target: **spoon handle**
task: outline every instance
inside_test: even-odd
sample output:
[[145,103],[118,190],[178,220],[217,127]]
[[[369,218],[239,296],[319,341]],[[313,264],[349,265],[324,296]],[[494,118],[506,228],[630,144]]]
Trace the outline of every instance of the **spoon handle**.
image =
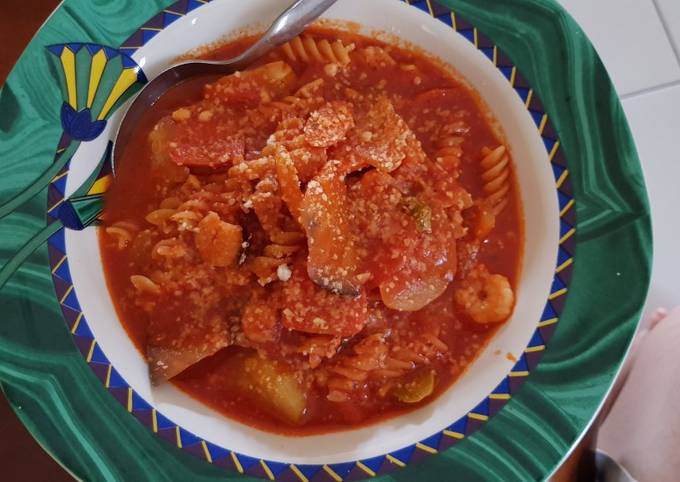
[[338,0],[297,0],[288,8],[273,22],[271,26],[258,41],[231,62],[230,66],[238,70],[244,68],[273,48],[291,40],[302,32],[307,25],[313,21],[334,4]]

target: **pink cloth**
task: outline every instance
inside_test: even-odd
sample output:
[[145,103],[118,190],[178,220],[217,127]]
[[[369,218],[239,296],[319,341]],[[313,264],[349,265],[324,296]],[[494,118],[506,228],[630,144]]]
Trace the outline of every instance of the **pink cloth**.
[[609,407],[609,411],[599,429],[596,449],[604,451],[620,464],[639,482],[651,482],[680,481],[680,307],[667,316],[663,312],[651,320],[648,329],[640,332],[633,348],[630,359],[624,371],[619,393]]

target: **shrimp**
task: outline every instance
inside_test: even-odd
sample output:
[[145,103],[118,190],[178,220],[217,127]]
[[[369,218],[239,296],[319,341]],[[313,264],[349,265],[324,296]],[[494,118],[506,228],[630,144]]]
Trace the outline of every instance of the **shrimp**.
[[456,303],[472,320],[478,323],[496,323],[504,321],[511,315],[514,307],[514,294],[508,279],[501,275],[489,273],[486,267],[478,264],[460,284],[454,295]]

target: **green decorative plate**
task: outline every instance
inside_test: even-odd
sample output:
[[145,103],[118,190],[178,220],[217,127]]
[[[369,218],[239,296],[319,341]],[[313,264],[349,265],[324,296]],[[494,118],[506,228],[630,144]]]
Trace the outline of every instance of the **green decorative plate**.
[[526,219],[525,257],[515,314],[459,382],[436,401],[421,410],[375,426],[337,434],[292,439],[260,432],[221,417],[172,387],[151,388],[144,363],[117,320],[104,281],[95,232],[102,196],[111,181],[110,144],[125,101],[178,55],[245,26],[265,26],[283,6],[280,0],[179,0],[113,1],[65,0],[33,39],[0,93],[0,304],[4,316],[0,330],[0,384],[17,414],[40,443],[76,477],[86,480],[245,480],[251,478],[300,481],[386,480],[542,480],[551,474],[589,426],[607,394],[627,352],[645,299],[651,264],[651,236],[649,210],[638,159],[619,100],[601,62],[580,28],[553,0],[370,0],[340,0],[327,14],[328,18],[354,21],[371,30],[388,31],[451,63],[482,94],[504,129],[515,158]]

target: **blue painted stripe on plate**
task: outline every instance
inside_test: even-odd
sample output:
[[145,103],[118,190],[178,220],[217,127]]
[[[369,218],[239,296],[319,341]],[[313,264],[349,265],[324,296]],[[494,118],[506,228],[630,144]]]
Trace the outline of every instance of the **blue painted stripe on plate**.
[[149,41],[159,33],[159,31],[153,30],[145,30],[142,32],[142,36],[144,44],[145,44]]
[[60,57],[63,51],[64,47],[63,45],[52,45],[47,47],[47,50],[58,57]]
[[[74,334],[81,337],[89,339],[93,339],[94,338],[92,333],[84,316],[83,316],[78,324],[78,325]],[[75,311],[80,311],[79,309]]]
[[424,0],[420,0],[415,2],[410,3],[410,5],[419,9],[429,14],[429,9],[426,1]]
[[489,411],[489,402],[488,398],[485,398],[485,399],[472,409],[471,412],[482,415],[487,415],[488,417]]
[[482,48],[480,49],[493,63],[494,53],[494,49],[492,48]]
[[508,80],[509,80],[513,77],[512,76],[513,67],[499,67],[499,69]]
[[187,6],[187,13],[196,9],[203,5],[205,5],[204,4],[195,0],[189,0]]
[[553,163],[552,166],[554,176],[556,181],[558,180],[566,169],[566,168]]
[[361,460],[362,463],[375,472],[377,473],[385,459],[384,455],[371,458]]
[[247,470],[259,462],[259,459],[247,456],[239,453],[237,456],[244,470]]
[[329,467],[337,474],[342,478],[346,477],[350,472],[355,465],[355,462],[347,462],[349,463],[329,464]]
[[63,300],[63,304],[75,310],[80,311],[81,311],[81,307],[80,306],[76,295],[75,290],[71,290],[64,301]]
[[439,445],[442,437],[442,434],[443,433],[439,432],[431,436],[420,441],[421,444],[431,447],[436,449]]
[[180,427],[180,438],[182,443],[182,447],[188,447],[200,443],[201,439],[193,434],[185,430]]
[[116,367],[112,367],[112,368],[109,380],[109,388],[127,388],[128,386],[127,382],[126,382],[115,368]]
[[544,321],[553,319],[558,317],[557,313],[555,311],[550,303],[546,303],[543,313],[541,317],[541,321]]
[[436,17],[437,19],[446,24],[450,27],[453,28],[452,18],[451,17],[450,12],[446,14],[440,15]]
[[534,333],[530,341],[528,346],[530,347],[539,346],[543,346],[545,343],[538,329],[534,332]]
[[[123,67],[128,68],[137,68],[138,66],[135,61],[131,59],[128,55],[121,55],[121,58]],[[146,82],[145,77],[142,71],[141,70],[138,72],[138,76],[141,82]]]
[[396,451],[389,453],[394,457],[400,461],[407,463],[409,462],[415,449],[415,445],[412,445],[405,447]]
[[472,29],[469,29],[465,30],[459,30],[459,33],[463,35],[467,40],[474,44],[474,32]]
[[523,354],[520,359],[515,365],[512,370],[514,372],[523,372],[528,371],[528,367],[525,356]]
[[560,211],[565,208],[568,203],[573,199],[572,197],[560,191],[558,191],[558,199],[559,203]]
[[163,23],[165,27],[166,27],[173,23],[180,18],[181,18],[181,15],[174,14],[172,13],[164,12],[163,15]]
[[529,111],[537,127],[539,127],[542,121],[544,114],[545,113],[541,112],[531,110]]
[[570,254],[565,250],[561,247],[560,248],[558,252],[558,266],[561,266],[571,258]]
[[573,227],[573,226],[563,219],[561,219],[560,222],[560,237],[562,237],[568,233]]
[[269,468],[274,476],[278,476],[279,475],[290,467],[289,464],[285,464],[283,463],[266,460],[266,463]]
[[494,389],[493,394],[506,394],[510,393],[510,387],[507,378],[504,378],[498,386]]
[[48,239],[48,244],[59,250],[60,252],[65,253],[65,242],[64,233],[63,229],[58,231],[54,234]]
[[57,276],[63,280],[67,280],[71,278],[70,271],[67,263],[62,263],[54,273]]
[[458,420],[448,427],[447,430],[458,433],[465,434],[466,433],[467,421],[467,417],[462,417],[462,418]]
[[547,137],[542,137],[543,142],[545,146],[547,152],[549,155],[552,151],[557,141],[549,138]]
[[108,59],[109,58],[110,59],[115,57],[121,53],[117,50],[110,47],[104,46],[103,49]]
[[206,442],[207,447],[213,461],[216,461],[226,457],[230,457],[231,451],[215,445],[209,442]]
[[157,425],[159,430],[163,429],[172,428],[176,426],[176,424],[171,421],[166,417],[159,412],[156,412],[157,420]]
[[[299,464],[301,465],[296,464],[296,466],[301,473],[310,480],[321,470],[321,466],[317,465],[303,464]],[[350,471],[354,464],[355,463],[350,463]]]
[[515,89],[518,94],[525,103],[528,97],[529,89],[527,88],[519,87],[515,87]]
[[53,181],[51,185],[57,189],[62,195],[64,194],[67,180],[67,176],[63,176],[61,177],[55,181]]
[[105,355],[101,349],[98,344],[96,344],[93,350],[91,361],[94,363],[107,364],[107,366],[109,362]]
[[135,392],[133,390],[132,397],[132,406],[133,410],[151,410],[153,407],[147,402],[139,395]]
[[552,283],[551,289],[551,293],[554,293],[567,287],[566,286],[565,284],[559,277],[555,276]]
[[100,51],[101,49],[102,51],[102,46],[101,46],[97,44],[86,44],[86,48],[88,52],[92,55],[94,55]]

